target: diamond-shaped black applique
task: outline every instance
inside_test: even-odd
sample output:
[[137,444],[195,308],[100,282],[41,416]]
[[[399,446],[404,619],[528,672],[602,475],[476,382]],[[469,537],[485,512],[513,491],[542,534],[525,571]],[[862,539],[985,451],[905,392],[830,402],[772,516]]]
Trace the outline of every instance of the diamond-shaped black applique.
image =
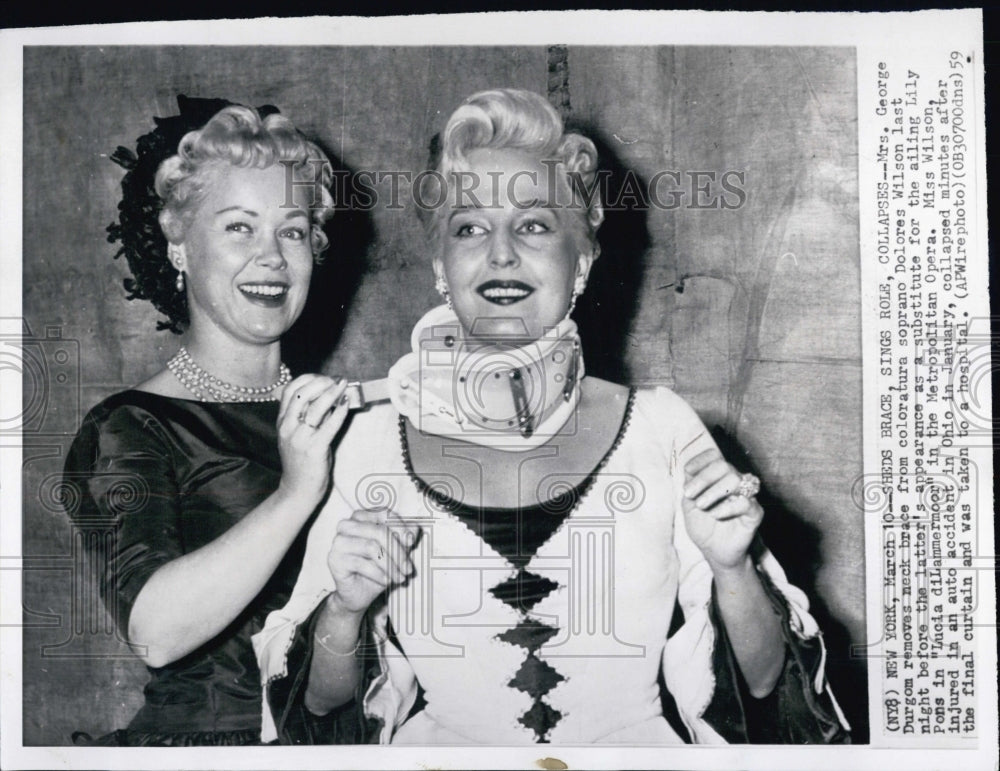
[[495,597],[515,609],[525,613],[529,611],[540,601],[558,587],[557,583],[545,577],[520,569],[515,575],[494,587],[490,591]]
[[561,718],[563,714],[540,700],[536,700],[531,709],[518,719],[520,723],[535,732],[538,743],[548,743],[547,735]]
[[508,685],[531,695],[536,701],[566,678],[547,663],[540,660],[533,654],[529,654],[513,678],[509,681]]
[[531,652],[536,651],[558,633],[558,629],[531,618],[520,621],[516,627],[507,630],[495,637],[506,643],[524,648]]

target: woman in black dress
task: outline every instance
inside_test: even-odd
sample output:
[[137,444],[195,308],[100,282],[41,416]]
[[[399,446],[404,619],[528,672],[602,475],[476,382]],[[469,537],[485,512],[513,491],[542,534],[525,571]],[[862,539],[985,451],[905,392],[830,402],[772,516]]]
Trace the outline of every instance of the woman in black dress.
[[[227,105],[198,130],[186,133],[154,175],[157,202],[149,188],[150,158],[176,120],[160,121],[157,131],[139,140],[139,159],[120,149],[117,156],[133,169],[123,182],[122,223],[112,227],[112,238],[121,238],[135,278],[125,283],[134,296],[152,300],[170,319],[164,326],[184,334],[182,347],[162,371],[135,387],[107,398],[87,414],[64,466],[67,483],[79,487],[79,504],[70,511],[72,518],[105,521],[110,542],[99,574],[102,598],[131,647],[150,669],[144,705],[128,726],[95,743],[139,745],[251,744],[260,742],[261,687],[250,639],[270,611],[285,603],[301,561],[304,525],[328,492],[331,466],[330,446],[347,413],[342,384],[308,375],[293,380],[281,360],[280,339],[302,312],[314,263],[328,244],[321,227],[332,213],[331,170],[325,155],[277,111]],[[180,100],[190,113],[200,106],[193,100]]]

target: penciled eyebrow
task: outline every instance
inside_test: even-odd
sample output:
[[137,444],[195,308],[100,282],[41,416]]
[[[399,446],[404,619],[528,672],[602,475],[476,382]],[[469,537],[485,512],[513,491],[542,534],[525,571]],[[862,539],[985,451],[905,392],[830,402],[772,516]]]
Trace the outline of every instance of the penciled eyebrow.
[[[518,208],[523,211],[538,210],[546,210],[555,211],[560,208],[557,202],[545,201],[539,198],[534,198],[519,204]],[[476,211],[495,208],[495,206],[486,206],[477,201],[470,204],[463,204],[453,207],[448,217],[449,223],[454,217],[470,211]]]
[[[238,205],[234,205],[220,210],[216,212],[216,216],[224,214],[233,211],[241,212],[252,217],[257,217],[261,216],[256,211],[248,209]],[[309,217],[309,213],[299,207],[286,213],[285,220],[297,217]]]
[[464,204],[453,207],[449,215],[449,221],[456,216],[471,211],[478,211],[487,207],[485,207],[477,201],[475,204],[468,205]]
[[217,211],[216,216],[233,211],[238,211],[253,217],[258,217],[259,215],[257,212],[237,205],[227,207]]

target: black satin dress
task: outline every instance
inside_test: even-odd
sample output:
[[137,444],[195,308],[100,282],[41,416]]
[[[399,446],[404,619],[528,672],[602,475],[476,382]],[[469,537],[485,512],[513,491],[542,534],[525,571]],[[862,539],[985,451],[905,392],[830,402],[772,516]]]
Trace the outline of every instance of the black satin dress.
[[[64,482],[76,491],[68,496],[71,519],[92,534],[99,529],[106,538],[87,537],[99,579],[101,596],[125,639],[131,610],[143,585],[159,567],[218,538],[276,489],[281,471],[276,430],[278,403],[204,403],[131,390],[110,397],[88,413],[66,459]],[[297,576],[305,546],[306,526],[260,593],[223,632],[183,658],[161,668],[150,668],[144,704],[127,728],[88,743],[171,746],[260,743],[262,688],[250,636],[261,629],[268,613],[285,605]]]

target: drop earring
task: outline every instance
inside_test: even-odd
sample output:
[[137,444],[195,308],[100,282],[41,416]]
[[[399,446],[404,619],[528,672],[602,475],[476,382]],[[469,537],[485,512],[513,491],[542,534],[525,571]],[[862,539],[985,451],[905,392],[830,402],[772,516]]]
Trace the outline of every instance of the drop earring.
[[570,318],[576,307],[577,300],[584,290],[586,286],[586,279],[582,276],[577,276],[571,295],[569,305],[565,317],[566,319]]
[[572,291],[567,311],[565,315],[566,320],[570,317],[575,309],[576,304],[579,294],[575,287],[573,291]]
[[168,261],[175,266],[177,271],[177,275],[175,281],[175,287],[178,293],[184,294],[185,288],[185,281],[184,272],[182,268],[183,259],[179,253],[180,248],[172,244],[168,248]]
[[436,279],[435,286],[436,291],[440,294],[445,301],[449,310],[453,310],[453,308],[449,289],[446,280],[442,275],[438,275]]

